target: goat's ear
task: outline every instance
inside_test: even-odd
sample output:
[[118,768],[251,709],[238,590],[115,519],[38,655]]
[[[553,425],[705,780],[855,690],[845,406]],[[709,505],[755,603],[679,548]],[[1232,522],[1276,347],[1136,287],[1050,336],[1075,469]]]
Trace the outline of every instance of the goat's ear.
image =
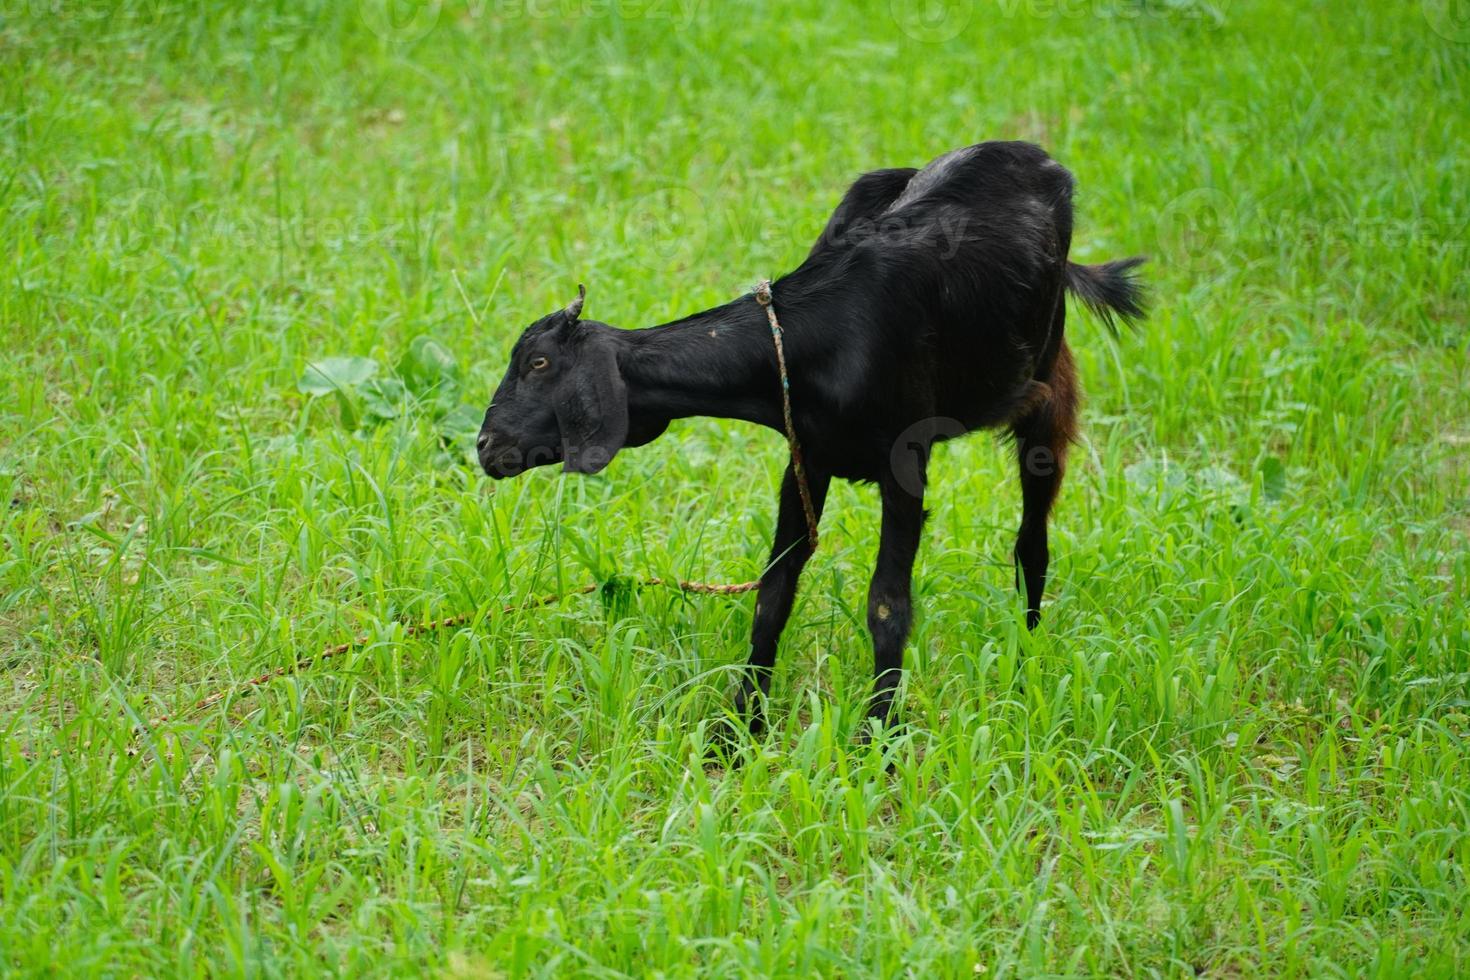
[[580,318],[586,295],[585,285],[579,283],[578,288],[578,296],[570,302],[563,312],[567,319],[568,323],[576,323]]
[[625,444],[629,430],[629,414],[626,386],[621,376],[614,350],[606,344],[592,344],[587,347],[575,368],[565,373],[555,391],[553,404],[562,440],[564,468],[568,472],[591,474],[601,471]]

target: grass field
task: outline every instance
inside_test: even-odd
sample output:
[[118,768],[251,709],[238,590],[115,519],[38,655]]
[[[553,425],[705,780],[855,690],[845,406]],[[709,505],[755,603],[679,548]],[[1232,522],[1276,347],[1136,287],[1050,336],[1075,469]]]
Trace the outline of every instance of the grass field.
[[[0,26],[0,973],[604,975],[1463,975],[1470,971],[1470,465],[1470,28],[1449,0],[1355,4],[1114,0],[732,4],[706,0],[527,0],[198,3],[2,0]],[[502,617],[501,606],[625,574],[739,581],[761,574],[785,448],[777,434],[693,419],[591,479],[545,470],[493,486],[471,465],[468,442],[519,329],[589,284],[588,315],[623,326],[648,326],[724,300],[797,263],[851,178],[988,137],[1040,141],[1078,177],[1077,260],[1148,254],[1153,317],[1118,340],[1080,313],[1068,325],[1088,398],[1083,439],[1053,521],[1054,570],[1041,630],[1027,634],[1008,559],[1020,504],[1008,451],[987,435],[945,447],[935,463],[903,697],[906,731],[868,749],[852,743],[872,673],[862,605],[878,533],[874,491],[837,487],[777,668],[770,735],[729,772],[700,763],[746,650],[753,600],[623,591]],[[361,632],[366,646],[199,710],[194,702]],[[408,637],[403,624],[478,609],[471,626]]]

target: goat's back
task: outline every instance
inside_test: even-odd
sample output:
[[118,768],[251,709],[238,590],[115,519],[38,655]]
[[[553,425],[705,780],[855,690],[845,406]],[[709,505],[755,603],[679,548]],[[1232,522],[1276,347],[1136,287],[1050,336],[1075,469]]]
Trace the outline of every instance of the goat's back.
[[890,296],[904,296],[925,306],[953,302],[966,314],[984,307],[1015,314],[1026,304],[1022,293],[1044,286],[1059,290],[1070,240],[1072,176],[1034,143],[992,141],[961,148],[940,156],[920,170],[896,169],[866,173],[851,186],[802,266],[788,278],[805,292],[856,278]]
[[861,415],[919,417],[947,415],[975,427],[1008,421],[1034,378],[1044,377],[1059,342],[1061,296],[1072,225],[1070,174],[1033,143],[986,142],[945,153],[920,170],[882,170],[865,174],[852,185],[803,265],[776,285],[789,311],[813,328],[791,330],[795,344],[804,336],[821,339],[826,352],[810,351],[809,364],[822,363],[830,391],[845,393],[841,410]]
[[1011,295],[1005,284],[1027,291],[1042,284],[1059,285],[1070,239],[1072,178],[1069,172],[1035,145],[1022,142],[987,142],[952,151],[938,158],[917,173],[884,211],[880,221],[913,233],[896,237],[884,256],[887,271],[929,296],[963,294],[961,302],[990,305]]

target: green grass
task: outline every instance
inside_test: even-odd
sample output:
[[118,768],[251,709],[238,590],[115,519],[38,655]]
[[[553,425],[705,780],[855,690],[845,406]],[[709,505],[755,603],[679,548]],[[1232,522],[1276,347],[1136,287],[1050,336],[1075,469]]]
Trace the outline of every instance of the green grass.
[[[233,5],[6,0],[0,17],[0,973],[720,975],[1463,975],[1470,970],[1470,503],[1470,155],[1470,38],[1441,1],[1355,4],[1140,0],[831,4],[431,2],[416,9],[311,0]],[[483,408],[520,327],[589,285],[588,316],[640,327],[714,304],[795,265],[852,176],[986,138],[1038,140],[1079,178],[1077,259],[1147,253],[1155,313],[1140,333],[1115,340],[1080,314],[1069,325],[1088,399],[1084,436],[1053,522],[1054,574],[1041,630],[1027,635],[1007,558],[1020,507],[1008,453],[987,435],[947,446],[935,463],[900,735],[873,749],[852,744],[872,669],[861,609],[878,530],[872,490],[837,488],[777,669],[771,733],[736,771],[699,764],[745,649],[753,601],[645,591],[624,604],[585,597],[503,618],[490,609],[621,573],[736,581],[760,574],[784,452],[778,434],[694,419],[591,479],[544,471],[492,487],[439,432],[453,404]],[[452,351],[458,387],[434,398],[341,399],[297,389],[310,361],[371,357],[385,380],[421,335]],[[364,648],[194,714],[197,699],[360,632]],[[484,609],[472,627],[409,638],[400,622]]]

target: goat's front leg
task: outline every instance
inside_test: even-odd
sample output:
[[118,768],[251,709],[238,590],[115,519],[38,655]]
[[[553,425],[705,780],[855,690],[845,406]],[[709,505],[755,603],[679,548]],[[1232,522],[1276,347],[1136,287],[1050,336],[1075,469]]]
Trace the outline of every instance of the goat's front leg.
[[[804,510],[793,467],[788,463],[782,483],[776,531],[768,565],[762,577],[755,610],[749,664],[735,700],[736,711],[746,719],[752,734],[759,735],[764,729],[764,701],[769,692],[779,639],[791,613],[801,571],[812,553]],[[829,474],[815,471],[807,464],[807,481],[816,518],[820,520],[830,480]]]
[[[912,623],[911,578],[925,517],[922,498],[890,478],[880,482],[882,509],[881,536],[875,570],[870,587],[867,619],[874,646],[875,682],[867,716],[881,726],[889,724],[896,689],[901,679],[903,651]],[[864,742],[870,737],[868,725],[858,735]]]

